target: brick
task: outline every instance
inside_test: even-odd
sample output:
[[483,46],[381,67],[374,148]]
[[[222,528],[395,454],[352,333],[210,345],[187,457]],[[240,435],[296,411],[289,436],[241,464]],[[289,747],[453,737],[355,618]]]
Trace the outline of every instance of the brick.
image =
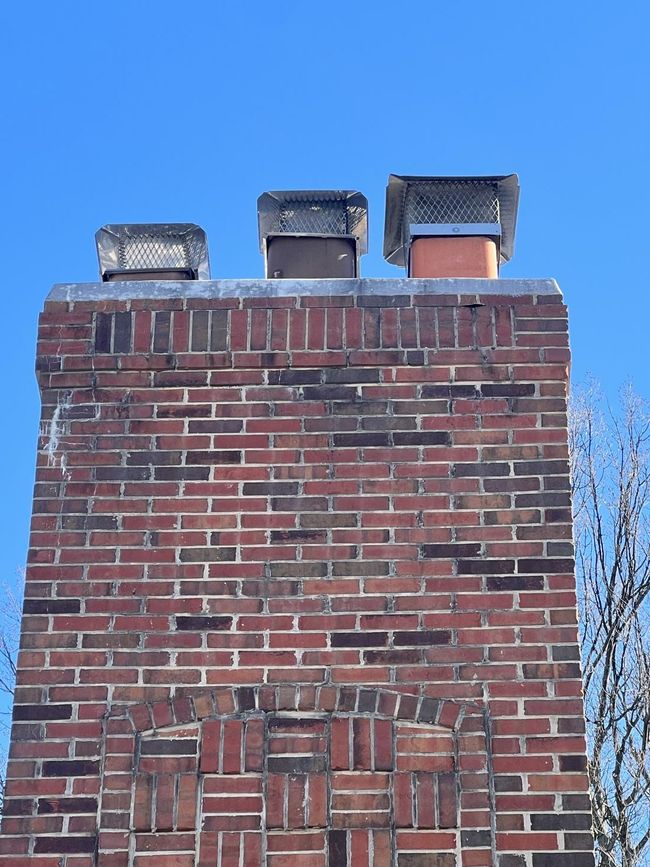
[[176,817],[175,826],[178,831],[194,831],[196,824],[196,811],[198,780],[195,774],[181,774],[178,779],[177,786]]
[[479,543],[455,543],[453,544],[434,544],[422,545],[421,550],[421,555],[426,558],[435,558],[439,557],[444,558],[476,557],[480,556],[482,545]]
[[461,833],[461,845],[464,847],[489,847],[491,843],[491,832],[487,830],[478,831],[474,830],[468,830]]
[[523,558],[518,561],[518,567],[519,571],[524,573],[533,572],[555,573],[556,572],[568,572],[572,573],[574,568],[574,559],[533,558]]
[[495,576],[487,577],[486,582],[486,586],[488,591],[513,591],[542,590],[544,586],[544,579],[540,576],[519,576],[510,575],[506,576]]
[[560,770],[569,772],[586,771],[587,767],[585,755],[567,755],[563,756],[560,756],[559,761]]
[[437,775],[437,801],[439,814],[438,825],[441,828],[453,828],[457,827],[458,820],[457,815],[457,782],[454,774],[446,773],[441,773]]
[[99,764],[97,761],[85,760],[72,760],[68,761],[62,760],[43,761],[43,776],[47,777],[62,776],[78,776],[97,775],[99,772]]
[[175,621],[177,630],[221,630],[230,629],[233,618],[226,616],[176,616]]
[[[474,463],[461,464],[452,464],[452,475],[455,477],[461,477],[506,476],[510,474],[510,468],[508,463],[496,462],[488,462],[480,464]],[[517,468],[522,464],[516,464]]]
[[181,562],[215,562],[234,561],[236,557],[236,547],[214,547],[210,548],[200,547],[196,548],[182,548],[180,551],[180,558]]
[[114,314],[113,352],[118,353],[128,353],[131,349],[132,321],[132,314],[129,312],[118,313]]
[[110,353],[112,346],[112,332],[113,322],[112,318],[109,314],[101,313],[97,313],[95,319],[95,352],[100,353]]
[[433,445],[451,445],[451,437],[449,433],[445,431],[420,431],[416,432],[394,433],[392,438],[395,446],[416,445],[414,446]]
[[332,647],[382,647],[387,645],[388,641],[388,633],[384,632],[352,632],[350,633],[332,633],[331,638]]
[[14,720],[57,720],[70,719],[72,716],[72,705],[68,704],[63,704],[27,705],[15,704],[13,716]]
[[[89,813],[95,813],[97,809],[98,801],[96,797],[65,797],[60,799],[44,798],[39,798],[37,808],[37,812],[41,814],[62,813],[66,814]],[[6,807],[3,813],[8,814]]]
[[185,738],[179,739],[167,739],[161,738],[142,742],[140,748],[140,755],[195,755],[197,747],[197,740]]
[[564,845],[567,850],[591,850],[593,846],[593,835],[590,833],[566,833],[564,836]]
[[282,756],[269,756],[267,760],[268,769],[270,773],[296,775],[296,774],[323,773],[326,769],[326,760],[325,756],[316,755],[307,757],[299,756],[284,757]]
[[38,854],[47,853],[68,854],[91,853],[95,851],[96,841],[96,835],[86,836],[67,835],[53,837],[41,836],[36,839],[34,850]]
[[533,853],[532,862],[534,867],[594,867],[595,862],[593,853],[589,852],[578,853],[580,852],[556,853]]
[[328,867],[347,867],[348,863],[347,834],[344,830],[334,830],[328,832],[328,842],[329,856]]
[[454,854],[448,853],[398,853],[398,867],[455,867],[456,863],[456,858]]
[[405,646],[414,645],[418,646],[425,645],[432,645],[447,644],[451,642],[451,632],[446,630],[422,630],[414,632],[396,631],[394,634],[394,645]]
[[531,829],[534,831],[557,830],[579,830],[586,831],[590,829],[592,824],[591,813],[554,813],[552,814],[535,814],[531,816]]
[[185,459],[186,464],[206,464],[210,465],[217,464],[230,464],[241,463],[242,459],[242,452],[239,450],[221,450],[217,451],[187,451]]

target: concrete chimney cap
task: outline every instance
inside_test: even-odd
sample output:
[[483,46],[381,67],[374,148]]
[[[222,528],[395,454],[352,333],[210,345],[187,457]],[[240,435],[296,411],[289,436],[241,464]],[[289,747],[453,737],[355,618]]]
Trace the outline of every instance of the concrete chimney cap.
[[[517,174],[493,176],[403,176],[390,174],[386,191],[386,207],[383,256],[391,264],[406,266],[411,235],[411,226],[415,224],[437,226],[450,225],[455,233],[462,224],[496,228],[494,233],[499,239],[500,262],[509,261],[513,253],[519,194],[519,183]],[[482,201],[476,201],[480,192]],[[445,234],[437,230],[434,234]]]
[[366,197],[357,190],[298,190],[268,191],[259,196],[257,203],[260,252],[265,253],[266,239],[274,235],[348,236],[356,239],[357,255],[366,254],[368,246],[368,205]]

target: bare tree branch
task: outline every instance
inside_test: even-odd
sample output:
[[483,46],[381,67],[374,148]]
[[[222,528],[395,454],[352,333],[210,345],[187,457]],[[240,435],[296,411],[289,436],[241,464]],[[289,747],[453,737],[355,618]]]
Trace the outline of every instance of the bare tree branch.
[[620,407],[612,411],[595,386],[572,397],[570,429],[574,518],[590,775],[599,867],[647,867],[650,861],[650,408],[628,388],[622,395]]
[[24,575],[19,571],[12,580],[0,581],[0,808],[4,789],[4,784],[12,706],[12,700],[16,678],[18,649],[19,649],[22,602],[24,586]]

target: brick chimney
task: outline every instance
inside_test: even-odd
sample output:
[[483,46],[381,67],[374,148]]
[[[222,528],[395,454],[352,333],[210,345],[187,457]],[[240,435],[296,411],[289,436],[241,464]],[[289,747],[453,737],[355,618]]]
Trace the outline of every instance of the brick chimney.
[[[120,280],[53,287],[41,316],[37,361],[43,411],[0,861],[10,867],[262,867],[593,867],[577,631],[566,430],[567,312],[553,280],[396,277],[391,279],[131,280],[126,266]],[[486,238],[504,255],[506,233]]]

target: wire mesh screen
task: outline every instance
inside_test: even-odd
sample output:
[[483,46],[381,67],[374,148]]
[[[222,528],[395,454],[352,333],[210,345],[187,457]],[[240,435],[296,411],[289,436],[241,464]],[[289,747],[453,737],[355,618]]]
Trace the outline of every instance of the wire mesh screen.
[[335,202],[319,203],[300,202],[290,203],[284,203],[278,212],[278,231],[282,233],[311,233],[334,234],[348,234],[347,210],[344,204]]
[[122,236],[119,241],[119,266],[125,270],[138,269],[179,269],[190,268],[197,259],[192,250],[192,238],[185,235],[172,233],[164,234],[144,233],[140,235]]
[[497,184],[473,181],[440,182],[436,181],[416,183],[409,186],[405,202],[404,229],[413,224],[490,223],[500,223],[498,192]]
[[270,236],[283,235],[287,236],[316,235],[332,237],[343,236],[353,236],[356,240],[357,257],[367,251],[367,200],[360,192],[348,190],[291,190],[264,192],[257,201],[260,250],[265,256],[267,252],[267,240]]
[[270,230],[275,233],[300,234],[354,235],[359,225],[365,218],[365,209],[348,203],[342,199],[307,200],[296,197],[295,199],[275,200]]

